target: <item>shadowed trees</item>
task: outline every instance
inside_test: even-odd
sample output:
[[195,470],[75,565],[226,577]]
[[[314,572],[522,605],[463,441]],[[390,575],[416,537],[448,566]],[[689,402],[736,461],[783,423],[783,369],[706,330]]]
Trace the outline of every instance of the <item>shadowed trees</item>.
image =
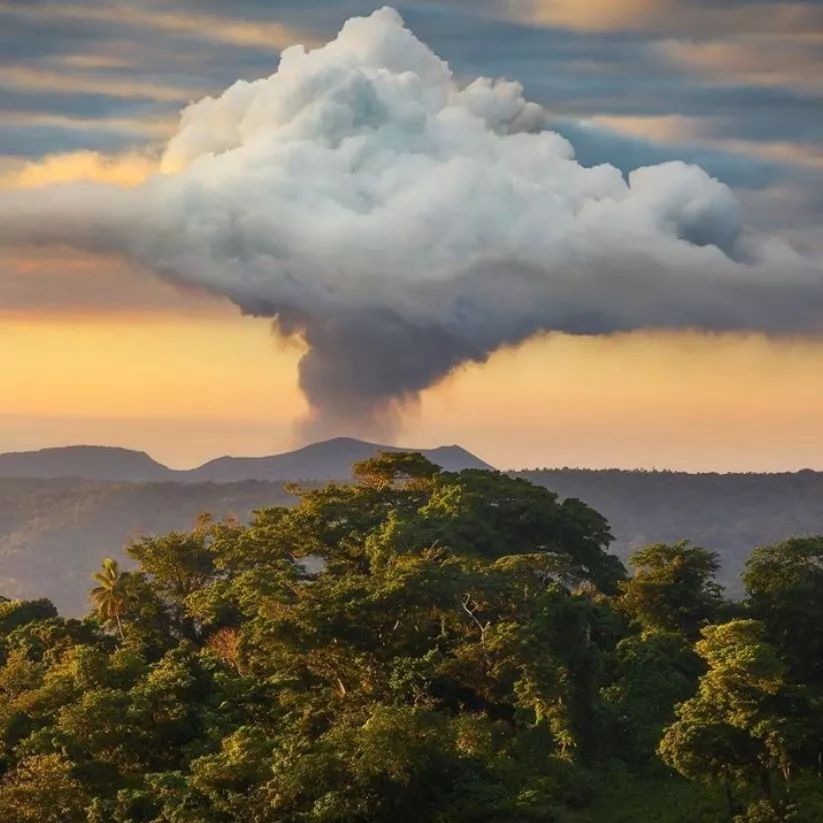
[[201,519],[192,530],[141,540],[127,550],[137,565],[125,573],[109,560],[95,576],[94,611],[85,621],[61,620],[48,602],[0,602],[0,814],[4,819],[144,823],[431,821],[679,821],[737,819],[810,823],[823,806],[815,792],[821,723],[816,660],[816,638],[810,630],[800,642],[792,632],[815,619],[816,543],[799,545],[794,552],[760,549],[752,558],[749,599],[732,613],[714,582],[715,556],[687,543],[651,546],[633,556],[634,578],[607,551],[611,538],[607,522],[585,504],[491,471],[443,472],[419,455],[392,453],[355,465],[353,483],[297,490],[297,506],[264,508],[246,525]]

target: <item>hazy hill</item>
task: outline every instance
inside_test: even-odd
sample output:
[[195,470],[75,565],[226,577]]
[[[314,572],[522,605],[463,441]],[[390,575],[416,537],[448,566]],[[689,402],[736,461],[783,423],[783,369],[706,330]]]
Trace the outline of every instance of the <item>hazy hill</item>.
[[[284,492],[283,481],[346,476],[351,462],[369,456],[379,447],[350,440],[337,440],[273,458],[216,460],[196,472],[183,473],[188,482],[130,483],[82,479],[0,478],[0,595],[19,597],[49,596],[66,614],[84,613],[90,575],[105,555],[124,559],[123,546],[138,534],[156,534],[189,527],[201,511],[246,518],[252,510],[270,504],[286,504],[293,499]],[[719,552],[723,560],[722,580],[734,591],[738,590],[738,574],[751,547],[797,534],[823,533],[823,473],[809,471],[780,474],[691,474],[668,472],[594,471],[559,469],[517,473],[558,492],[561,497],[578,497],[608,517],[617,539],[613,550],[624,559],[633,548],[652,542],[688,539]],[[457,446],[429,452],[432,459],[451,468],[484,464]],[[219,483],[193,481],[200,477],[233,479],[246,473],[280,476],[284,480]],[[136,452],[126,452],[128,464],[145,472],[158,465],[148,458],[128,462]],[[97,469],[112,471],[112,465],[98,460]]]
[[170,469],[155,461],[146,453],[122,448],[90,446],[70,446],[31,451],[0,454],[0,477],[48,478],[73,477],[103,480],[128,480],[138,482],[167,479],[172,473]]
[[158,534],[191,527],[200,512],[207,511],[219,517],[231,515],[244,519],[255,509],[267,505],[284,504],[293,499],[283,491],[282,484],[251,482],[231,484],[199,484],[165,483],[127,484],[84,480],[0,479],[0,594],[9,597],[49,597],[65,614],[76,615],[86,612],[90,576],[105,556],[115,557],[130,566],[123,549],[126,543],[142,535]]
[[[199,468],[184,473],[188,480],[224,482],[251,479],[273,481],[342,479],[350,476],[352,464],[369,458],[379,451],[400,451],[398,447],[376,444],[349,438],[337,438],[310,445],[294,451],[268,457],[252,458],[223,457],[209,462]],[[459,446],[453,445],[429,450],[401,449],[419,451],[435,463],[450,471],[458,471],[465,468],[477,468],[488,469],[492,467]]]
[[[336,438],[277,455],[247,458],[221,457],[192,470],[177,471],[160,464],[144,453],[121,448],[90,446],[75,446],[27,452],[0,454],[0,477],[45,478],[74,478],[136,482],[171,480],[182,482],[228,482],[248,480],[285,481],[345,479],[349,477],[352,463],[369,458],[379,451],[398,451],[398,447],[371,443],[349,438]],[[443,468],[454,471],[466,468],[492,468],[481,460],[459,446],[444,446],[430,450],[417,449]]]
[[739,592],[739,575],[746,557],[753,547],[795,535],[823,533],[823,473],[806,470],[792,473],[758,474],[754,473],[722,474],[713,473],[693,474],[663,471],[549,469],[519,472],[521,476],[552,489],[564,497],[577,497],[586,501],[607,518],[617,539],[613,549],[623,558],[633,549],[650,543],[687,539],[718,552],[723,560],[722,580],[732,592]]

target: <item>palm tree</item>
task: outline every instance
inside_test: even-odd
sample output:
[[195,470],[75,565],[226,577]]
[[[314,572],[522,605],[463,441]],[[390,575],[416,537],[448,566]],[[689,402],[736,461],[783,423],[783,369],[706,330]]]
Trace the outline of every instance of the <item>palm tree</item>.
[[91,591],[90,595],[100,616],[105,620],[115,620],[121,639],[124,635],[120,617],[126,605],[126,600],[123,585],[128,574],[120,571],[117,561],[107,557],[102,563],[102,570],[93,574],[93,578],[100,584]]

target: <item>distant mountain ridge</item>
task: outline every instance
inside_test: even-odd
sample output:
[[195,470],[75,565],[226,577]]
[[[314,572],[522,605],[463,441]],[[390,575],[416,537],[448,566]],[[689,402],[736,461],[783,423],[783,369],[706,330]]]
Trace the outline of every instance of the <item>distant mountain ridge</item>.
[[352,463],[367,459],[381,451],[417,451],[449,472],[468,468],[489,469],[494,468],[458,445],[436,447],[432,449],[418,449],[377,444],[346,437],[340,437],[308,445],[293,451],[262,457],[220,457],[191,470],[174,470],[156,461],[144,452],[115,447],[95,446],[74,446],[50,448],[35,451],[0,454],[0,477],[50,479],[73,478],[102,481],[139,482],[164,481],[189,482],[238,482],[248,480],[270,481],[329,480],[350,478]]
[[13,477],[46,479],[71,477],[84,479],[143,482],[171,479],[175,472],[156,461],[144,452],[116,447],[82,446],[69,446],[40,449],[36,451],[0,453],[0,477]]
[[[0,595],[8,597],[50,597],[65,614],[80,615],[87,611],[91,572],[98,568],[102,557],[113,556],[127,569],[131,563],[123,547],[138,536],[189,528],[203,510],[218,518],[233,515],[246,522],[254,509],[272,505],[292,505],[296,500],[286,489],[287,482],[311,479],[294,475],[278,481],[245,480],[240,482],[119,481],[72,478],[0,477]],[[562,498],[582,498],[608,519],[616,539],[611,549],[622,558],[646,543],[687,539],[719,553],[723,564],[719,579],[736,595],[740,594],[739,574],[750,549],[794,535],[823,533],[823,472],[806,471],[777,474],[690,474],[674,472],[553,470],[512,473],[553,490]],[[220,459],[198,469],[216,477],[221,472],[247,474],[252,467]],[[363,457],[360,447],[344,441],[329,451],[339,460]],[[130,466],[143,472],[155,471],[158,464],[139,452],[127,452]],[[447,458],[465,458],[466,452],[447,449],[427,452],[439,463],[448,463]],[[308,459],[299,463],[307,474],[330,466],[334,474],[343,474],[338,464],[311,463]],[[31,470],[54,471],[51,450]],[[291,471],[287,463],[269,466],[261,459],[267,471]],[[21,463],[0,459],[0,472],[11,465],[18,469]],[[99,463],[97,470],[115,471],[110,464]],[[159,466],[174,477],[181,474]]]

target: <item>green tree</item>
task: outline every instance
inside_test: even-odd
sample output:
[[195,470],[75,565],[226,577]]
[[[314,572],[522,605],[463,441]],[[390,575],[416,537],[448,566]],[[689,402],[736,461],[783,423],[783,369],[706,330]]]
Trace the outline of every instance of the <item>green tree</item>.
[[752,615],[763,622],[788,663],[794,676],[802,682],[823,689],[823,536],[792,539],[756,549],[747,561],[743,579],[746,588],[747,604]]
[[716,554],[685,542],[674,544],[653,544],[633,553],[628,560],[634,571],[633,576],[621,584],[619,607],[645,630],[669,632],[678,632],[689,638],[697,638],[701,626],[712,621],[717,615],[722,604],[721,587],[713,580],[720,565]]
[[93,578],[100,584],[91,590],[90,596],[98,613],[104,621],[115,621],[121,638],[124,638],[121,616],[126,606],[126,599],[124,593],[124,584],[128,574],[120,571],[117,561],[107,557],[102,563],[102,570],[94,573]]
[[645,765],[654,755],[664,727],[674,719],[675,706],[694,694],[702,667],[700,659],[679,633],[667,633],[658,631],[625,637],[620,640],[610,658],[612,681],[603,688],[602,695],[615,728],[617,753],[633,764]]
[[[802,721],[803,714],[809,710],[785,678],[785,669],[774,648],[767,642],[764,625],[754,620],[738,620],[727,623],[705,627],[695,649],[706,663],[709,670],[701,677],[697,694],[677,707],[677,720],[665,731],[659,749],[663,761],[687,777],[709,783],[721,780],[729,798],[730,812],[738,811],[733,791],[737,788],[745,801],[769,806],[774,820],[788,819],[792,767],[806,744],[808,729]],[[775,779],[782,781],[782,792],[774,790]]]
[[577,580],[593,582],[604,591],[612,592],[626,573],[618,558],[608,553],[608,547],[613,539],[606,521],[596,512],[578,500],[571,499],[560,502],[552,491],[500,473],[478,470],[466,470],[457,474],[441,473],[433,477],[426,503],[411,511],[397,510],[393,518],[386,520],[383,533],[386,550],[392,553],[415,551],[434,546],[442,547],[456,553],[487,558],[525,554],[545,553],[568,559],[567,569]]
[[380,490],[399,486],[405,490],[425,489],[440,471],[438,467],[419,453],[407,452],[381,452],[377,456],[354,464],[352,471],[355,480],[359,485],[371,487]]
[[[715,821],[725,785],[738,821],[823,820],[823,792],[817,770],[823,731],[816,667],[817,638],[800,623],[815,625],[815,548],[755,555],[747,608],[763,619],[716,624],[723,605],[715,580],[716,558],[688,544],[650,547],[634,556],[637,573],[630,581],[609,549],[608,523],[587,506],[493,471],[444,472],[417,454],[389,453],[354,466],[353,482],[292,490],[295,505],[262,509],[246,524],[201,520],[189,531],[143,540],[129,549],[137,567],[125,574],[110,560],[96,576],[93,613],[85,620],[62,620],[48,602],[0,602],[0,819],[141,823],[451,821]],[[655,747],[674,772],[653,759]]]
[[90,801],[81,781],[75,776],[72,764],[62,755],[54,753],[33,756],[24,760],[11,772],[5,775],[0,783],[0,819],[17,823],[81,823],[86,820],[85,810]]
[[3,598],[0,602],[0,635],[6,635],[18,628],[28,624],[57,616],[57,610],[49,600],[45,599],[28,601],[22,600],[10,600]]
[[158,538],[145,538],[127,548],[128,554],[139,563],[142,571],[151,577],[157,591],[176,604],[180,603],[190,594],[206,585],[215,574],[213,542],[222,532],[224,524],[220,523],[212,524],[208,515],[204,515],[190,532],[174,532]]

